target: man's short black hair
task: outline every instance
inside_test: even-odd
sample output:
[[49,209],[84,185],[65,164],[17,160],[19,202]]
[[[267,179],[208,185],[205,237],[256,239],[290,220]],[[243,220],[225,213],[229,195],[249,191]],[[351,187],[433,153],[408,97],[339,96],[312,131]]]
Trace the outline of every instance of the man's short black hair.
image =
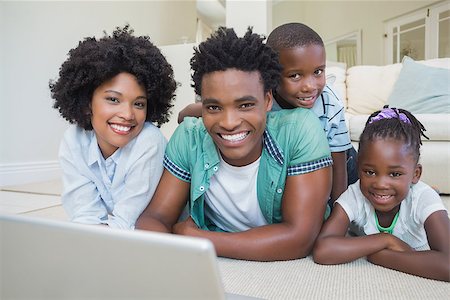
[[211,73],[217,71],[224,71],[228,69],[236,69],[242,71],[248,72],[259,71],[263,83],[264,92],[275,89],[279,83],[282,67],[278,61],[278,55],[269,47],[263,43],[264,37],[254,33],[249,27],[244,37],[238,38],[234,30],[230,28],[220,27],[213,35],[197,47],[191,61],[191,67],[193,71],[192,78],[196,94],[201,95],[201,89],[202,79],[205,74]]
[[269,35],[267,42],[268,45],[278,52],[283,49],[293,48],[298,47],[303,47],[311,45],[318,45],[324,47],[323,39],[312,29],[306,25],[301,23],[288,23],[279,26],[272,31]]
[[144,87],[148,99],[146,121],[154,122],[158,126],[168,121],[169,113],[177,84],[175,82],[172,68],[158,48],[152,44],[148,36],[133,37],[133,30],[127,25],[122,28],[117,27],[111,36],[106,35],[98,40],[94,37],[89,37],[79,42],[78,46],[69,51],[68,58],[61,66],[58,80],[49,84],[51,95],[55,100],[53,107],[59,110],[60,114],[71,123],[74,123],[87,130],[92,130],[90,104],[94,90],[106,81],[111,79],[120,73],[125,72],[132,74],[137,78],[138,83]]

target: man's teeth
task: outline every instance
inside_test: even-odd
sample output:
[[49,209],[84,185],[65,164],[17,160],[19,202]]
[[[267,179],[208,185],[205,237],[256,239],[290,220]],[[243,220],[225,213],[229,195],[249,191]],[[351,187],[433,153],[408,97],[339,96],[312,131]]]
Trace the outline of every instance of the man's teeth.
[[234,142],[242,140],[248,135],[248,132],[243,132],[241,133],[230,135],[221,134],[221,137],[226,140]]
[[131,128],[132,127],[126,126],[125,126],[114,124],[109,125],[114,129],[118,131],[128,132]]

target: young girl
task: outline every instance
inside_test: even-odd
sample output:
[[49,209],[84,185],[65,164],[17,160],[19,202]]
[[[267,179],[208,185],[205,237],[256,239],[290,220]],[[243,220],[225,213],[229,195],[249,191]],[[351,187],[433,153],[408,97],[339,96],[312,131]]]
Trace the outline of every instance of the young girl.
[[54,106],[66,120],[75,125],[68,128],[61,144],[59,154],[63,175],[64,190],[62,196],[62,204],[72,221],[87,224],[104,224],[116,228],[133,229],[136,220],[147,205],[155,190],[163,170],[163,158],[166,142],[161,132],[152,122],[159,126],[167,121],[176,86],[173,76],[173,70],[157,47],[152,44],[147,36],[135,37],[127,24],[124,28],[117,28],[110,37],[106,35],[100,39],[86,38],[75,48],[69,51],[69,58],[61,65],[58,81],[49,83],[51,94],[55,101]]
[[[385,108],[370,116],[361,135],[359,145],[358,169],[360,180],[348,188],[337,201],[330,217],[325,223],[317,240],[313,252],[314,261],[321,264],[337,264],[349,262],[365,256],[372,263],[411,274],[438,280],[449,281],[450,273],[450,244],[449,240],[450,226],[447,212],[438,194],[430,187],[419,180],[422,170],[419,160],[420,137],[425,129],[421,123],[406,110],[391,108]],[[358,237],[346,236],[347,230],[351,222],[355,225],[360,233]]]

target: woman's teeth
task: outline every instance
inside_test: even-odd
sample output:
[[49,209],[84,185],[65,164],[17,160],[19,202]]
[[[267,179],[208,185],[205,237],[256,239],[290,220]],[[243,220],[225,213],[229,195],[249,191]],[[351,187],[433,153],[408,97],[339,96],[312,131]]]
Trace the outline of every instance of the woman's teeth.
[[125,126],[114,124],[110,124],[110,126],[114,129],[118,131],[127,132],[132,128],[129,126]]

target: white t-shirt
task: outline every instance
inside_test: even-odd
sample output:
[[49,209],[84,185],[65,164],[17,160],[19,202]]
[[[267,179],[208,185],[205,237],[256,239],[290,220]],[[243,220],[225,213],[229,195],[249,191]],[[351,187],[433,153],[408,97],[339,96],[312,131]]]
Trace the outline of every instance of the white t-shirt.
[[[412,185],[407,196],[400,204],[399,216],[394,228],[392,234],[405,242],[413,248],[417,250],[426,250],[430,249],[428,243],[424,225],[427,218],[433,213],[440,210],[447,211],[440,197],[433,189],[423,182],[420,181],[416,184]],[[360,231],[367,235],[379,233],[375,222],[374,209],[370,202],[365,198],[360,189],[359,180],[353,184],[341,195],[337,201],[345,211],[350,221],[356,225]]]
[[214,224],[223,230],[229,232],[237,232],[268,224],[263,215],[260,208],[257,197],[257,178],[260,158],[247,166],[239,167],[231,166],[221,158],[218,171],[211,177],[209,189],[205,192],[205,214]]

